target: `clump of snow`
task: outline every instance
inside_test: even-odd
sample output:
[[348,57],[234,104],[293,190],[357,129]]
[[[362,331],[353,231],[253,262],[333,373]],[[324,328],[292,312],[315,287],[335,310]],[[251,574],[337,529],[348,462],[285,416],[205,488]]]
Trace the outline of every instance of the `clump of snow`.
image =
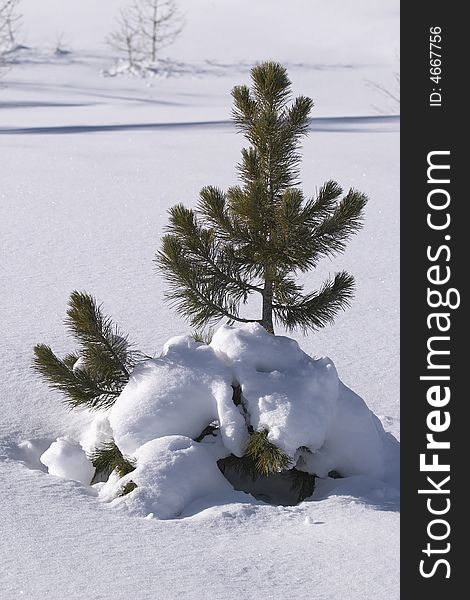
[[297,342],[287,337],[270,335],[260,324],[251,323],[238,328],[223,326],[215,333],[211,345],[215,350],[231,367],[235,380],[241,385],[244,402],[254,430],[268,429],[268,439],[293,458],[298,447],[305,446],[314,451],[322,447],[328,430],[336,412],[339,382],[335,367],[329,358],[314,360],[302,351]]
[[85,452],[90,453],[98,447],[102,446],[103,444],[113,439],[113,432],[110,425],[107,410],[96,414],[89,426],[84,432],[79,441]]
[[74,373],[78,371],[84,370],[86,365],[84,357],[80,356],[75,362],[72,369]]
[[114,504],[124,507],[133,513],[144,517],[152,513],[156,518],[165,519],[173,518],[179,515],[187,505],[193,501],[209,495],[227,494],[233,491],[230,485],[218,468],[213,455],[204,444],[200,444],[185,436],[166,436],[148,442],[140,447],[134,454],[138,468],[121,479],[112,478],[102,489],[100,493],[102,497],[115,497],[121,493],[124,486],[131,481],[138,485],[130,494],[114,499]]
[[128,383],[110,411],[109,418],[116,443],[123,453],[131,455],[141,446],[152,439],[172,435],[182,435],[195,438],[213,421],[218,419],[225,445],[233,453],[241,455],[248,438],[243,417],[232,401],[232,372],[217,356],[212,348],[196,342],[189,336],[172,337],[165,345],[161,357],[144,362],[135,368]]
[[386,435],[381,424],[362,399],[339,380],[334,364],[329,358],[313,359],[301,350],[297,342],[287,337],[270,335],[259,324],[248,324],[237,328],[223,326],[215,333],[211,345],[217,353],[232,369],[234,378],[241,385],[243,398],[251,423],[255,430],[268,429],[268,439],[286,452],[294,463],[298,448],[305,447],[311,452],[302,454],[303,463],[296,466],[320,477],[325,477],[332,469],[344,476],[362,474],[379,478],[383,477],[385,458],[384,442]]
[[41,463],[47,467],[49,474],[78,481],[85,484],[89,484],[94,474],[95,469],[87,457],[85,452],[80,444],[66,437],[60,437],[41,455],[40,459]]

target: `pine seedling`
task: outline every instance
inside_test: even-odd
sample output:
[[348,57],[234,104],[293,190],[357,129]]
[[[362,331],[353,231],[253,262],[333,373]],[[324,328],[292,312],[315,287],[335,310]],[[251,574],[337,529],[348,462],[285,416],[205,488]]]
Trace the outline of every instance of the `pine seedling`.
[[[251,72],[252,86],[236,86],[232,92],[234,104],[232,116],[237,128],[249,142],[249,147],[243,150],[238,172],[241,184],[230,188],[225,192],[214,186],[203,187],[195,211],[180,204],[170,209],[169,225],[155,260],[170,286],[165,298],[197,329],[225,317],[230,322],[260,322],[267,331],[274,333],[274,321],[289,329],[316,330],[332,322],[338,312],[348,306],[354,290],[354,278],[343,270],[328,280],[316,291],[305,293],[295,276],[315,268],[322,257],[331,257],[343,251],[348,240],[361,226],[367,196],[353,189],[344,195],[341,187],[334,181],[327,181],[314,197],[305,197],[299,186],[300,141],[308,132],[313,101],[308,97],[300,96],[291,101],[291,83],[284,68],[279,63],[267,62],[254,67]],[[240,316],[240,308],[252,294],[259,297],[260,317],[251,319]]]
[[136,363],[146,359],[141,353],[133,349],[128,340],[110,318],[103,314],[102,308],[90,294],[74,291],[70,297],[65,323],[70,333],[80,345],[80,351],[68,355],[63,359],[58,358],[49,346],[42,344],[36,345],[34,349],[34,367],[47,381],[49,386],[61,392],[64,396],[64,402],[71,408],[85,407],[91,409],[107,409],[113,404],[127,382]]

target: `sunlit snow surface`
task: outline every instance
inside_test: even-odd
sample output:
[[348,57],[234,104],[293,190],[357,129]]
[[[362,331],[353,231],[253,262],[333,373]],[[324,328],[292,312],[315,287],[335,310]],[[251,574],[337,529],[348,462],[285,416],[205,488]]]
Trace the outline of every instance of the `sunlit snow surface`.
[[[332,357],[340,379],[362,397],[390,433],[399,436],[398,383],[398,254],[398,120],[395,109],[365,81],[393,86],[399,5],[395,2],[329,3],[299,0],[296,13],[283,2],[181,2],[187,14],[187,30],[170,55],[179,63],[172,75],[144,80],[100,75],[113,62],[101,40],[111,27],[118,3],[108,0],[71,3],[54,0],[23,0],[26,49],[0,83],[1,207],[0,319],[2,331],[0,401],[1,598],[43,599],[126,598],[192,599],[398,599],[398,500],[395,487],[360,476],[319,482],[313,499],[293,508],[267,506],[246,497],[236,501],[221,489],[215,507],[200,500],[189,505],[175,521],[134,518],[99,500],[91,487],[47,474],[39,458],[56,438],[81,439],[92,417],[70,413],[30,370],[32,345],[47,342],[60,354],[72,346],[61,324],[70,290],[83,289],[93,293],[147,355],[155,355],[170,336],[188,334],[188,328],[162,300],[164,285],[151,263],[165,225],[167,208],[177,202],[195,205],[199,188],[209,183],[225,188],[236,182],[235,167],[243,141],[229,123],[231,86],[248,82],[249,67],[256,59],[273,58],[287,63],[296,93],[311,95],[315,101],[312,130],[303,147],[302,187],[309,195],[327,179],[334,178],[345,188],[356,187],[370,196],[364,227],[348,246],[347,252],[303,278],[307,289],[318,287],[326,274],[347,268],[356,277],[356,295],[351,307],[333,325],[307,337],[293,334],[308,355]],[[61,33],[73,54],[54,58],[53,46]],[[267,28],[262,11],[270,11]],[[105,423],[94,427],[106,433]]]

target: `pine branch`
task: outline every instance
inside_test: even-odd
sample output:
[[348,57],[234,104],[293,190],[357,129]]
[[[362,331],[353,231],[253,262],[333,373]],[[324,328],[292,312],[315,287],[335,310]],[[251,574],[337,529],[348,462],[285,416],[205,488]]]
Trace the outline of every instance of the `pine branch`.
[[286,119],[290,127],[291,133],[298,138],[299,137],[307,134],[310,124],[309,116],[314,104],[311,98],[303,96],[298,96],[287,110]]
[[305,223],[311,226],[318,226],[324,218],[329,216],[333,212],[336,207],[338,198],[340,197],[343,192],[342,188],[335,181],[329,180],[321,187],[315,199],[309,199],[304,205],[302,212],[302,217]]
[[283,195],[276,211],[277,228],[272,241],[273,247],[273,255],[281,258],[284,266],[294,271],[298,270],[304,272],[316,267],[322,256],[331,256],[344,250],[347,240],[362,226],[363,210],[368,198],[363,194],[352,190],[338,203],[337,198],[342,193],[340,187],[334,182],[327,182],[320,191],[315,201],[311,199],[301,207],[302,201],[300,192],[294,188],[286,191]]
[[299,327],[306,332],[308,329],[315,330],[325,326],[333,321],[337,313],[349,306],[350,300],[353,294],[354,286],[354,278],[345,272],[342,272],[335,275],[334,280],[329,280],[323,284],[322,288],[318,291],[304,296],[302,300],[296,304],[286,305],[273,304],[275,318],[289,330]]
[[242,161],[236,166],[241,179],[246,184],[248,185],[253,183],[259,181],[262,176],[262,163],[260,155],[257,149],[252,147],[242,149]]
[[170,225],[168,229],[169,234],[180,240],[186,254],[194,265],[205,270],[208,277],[221,279],[226,287],[226,291],[239,301],[246,301],[250,290],[261,292],[261,290],[250,284],[240,276],[235,260],[235,254],[230,243],[219,240],[215,230],[204,228],[199,224],[195,212],[181,205],[177,205],[170,209]]
[[363,211],[368,200],[366,195],[353,189],[352,188],[337,206],[329,217],[324,218],[322,222],[316,228],[314,233],[317,244],[316,250],[318,255],[329,256],[333,255],[344,250],[347,240],[362,227],[363,217]]
[[229,295],[225,281],[214,277],[210,277],[203,265],[197,265],[185,252],[185,248],[181,242],[176,236],[167,234],[163,239],[163,246],[156,258],[157,264],[164,273],[169,284],[170,290],[165,296],[181,315],[190,321],[191,325],[197,328],[202,327],[225,316],[229,321],[248,322],[254,321],[241,318],[238,314],[239,297],[233,297]]
[[75,291],[71,293],[66,323],[71,334],[75,336],[80,344],[80,351],[68,354],[63,360],[59,359],[47,345],[41,344],[34,347],[34,367],[48,382],[49,386],[61,392],[64,396],[64,402],[72,408],[85,406],[93,410],[110,408],[128,381],[131,370],[139,362],[146,359],[141,353],[132,349],[127,339],[109,317],[105,316],[93,297],[88,294]]
[[206,225],[211,226],[215,229],[218,228],[228,234],[232,234],[232,224],[226,210],[226,195],[218,188],[214,186],[205,186],[201,191],[197,210]]
[[113,440],[110,440],[95,448],[89,456],[89,458],[96,470],[94,479],[101,476],[107,479],[112,472],[116,471],[119,477],[123,477],[134,470],[135,470],[135,465],[132,460],[125,458]]
[[77,338],[84,348],[82,353],[88,369],[106,377],[113,374],[120,379],[127,381],[131,370],[135,364],[135,357],[129,350],[129,344],[127,339],[113,323],[111,319],[103,314],[101,307],[90,294],[73,291],[70,297],[66,323],[70,332]]
[[71,408],[84,407],[94,409],[106,408],[113,404],[120,392],[120,388],[114,386],[114,382],[97,381],[88,371],[81,369],[73,370],[72,360],[75,355],[68,355],[64,360],[60,360],[48,345],[39,344],[34,347],[34,368],[40,375],[46,379],[50,387],[59,391],[64,395],[64,402]]
[[[170,224],[168,228],[169,233],[163,237],[163,247],[156,257],[156,263],[165,274],[170,286],[170,291],[166,296],[184,317],[189,312],[192,326],[199,327],[225,316],[231,321],[252,322],[239,316],[238,309],[240,302],[246,302],[250,292],[262,293],[262,289],[249,282],[242,276],[239,259],[232,245],[222,240],[218,240],[214,230],[207,229],[199,225],[195,212],[177,204],[170,212]],[[213,199],[214,203],[222,201],[213,191],[206,190],[206,204]]]
[[72,371],[76,368],[77,368],[77,363],[80,359],[80,355],[75,352],[74,352],[67,354],[62,360],[63,364],[69,369]]
[[232,110],[232,118],[235,124],[241,132],[246,132],[252,124],[256,113],[256,102],[251,98],[250,89],[246,86],[243,85],[234,87],[232,91],[232,95],[234,102],[234,106]]
[[253,460],[254,465],[258,473],[266,476],[272,473],[280,472],[288,468],[289,464],[289,457],[280,449],[268,440],[268,430],[254,431],[250,437],[244,454],[249,458]]
[[296,283],[292,277],[289,277],[285,274],[280,274],[273,282],[273,288],[274,300],[276,304],[287,305],[295,304],[302,298],[301,294],[302,286]]
[[263,62],[252,69],[251,74],[253,85],[253,93],[256,101],[263,107],[268,107],[277,110],[281,110],[291,96],[290,87],[291,83],[287,74],[287,70],[283,66],[278,63],[272,62]]

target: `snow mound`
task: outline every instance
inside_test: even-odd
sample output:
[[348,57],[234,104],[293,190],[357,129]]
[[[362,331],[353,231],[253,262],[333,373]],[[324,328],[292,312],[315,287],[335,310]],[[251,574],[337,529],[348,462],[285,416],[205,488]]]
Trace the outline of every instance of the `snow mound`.
[[40,459],[41,463],[47,467],[49,474],[64,478],[75,480],[84,484],[90,484],[95,471],[94,467],[88,459],[85,452],[80,444],[66,437],[60,437],[41,455]]
[[212,348],[196,342],[189,336],[172,337],[165,345],[161,357],[144,362],[136,367],[129,381],[109,413],[109,420],[116,443],[124,454],[131,455],[141,446],[152,439],[173,435],[180,435],[195,438],[214,420],[219,420],[222,437],[227,448],[235,454],[241,455],[247,440],[247,434],[243,416],[232,401],[232,373],[217,356]]
[[268,429],[268,439],[293,459],[298,447],[305,446],[314,452],[324,445],[326,436],[336,412],[339,382],[335,367],[329,358],[313,359],[303,352],[296,341],[282,336],[272,336],[259,324],[248,324],[239,328],[223,326],[214,335],[211,345],[221,358],[225,359],[232,369],[234,378],[241,386],[245,407],[250,417],[251,424],[255,430]]
[[[105,484],[97,484],[101,499],[139,515],[167,519],[177,517],[193,502],[206,504],[205,498],[236,493],[217,467],[217,461],[230,455],[243,456],[251,431],[266,431],[269,440],[289,456],[290,466],[324,479],[333,470],[344,476],[364,476],[384,481],[391,458],[391,443],[380,422],[361,398],[341,382],[333,362],[327,357],[315,359],[303,352],[296,341],[286,337],[269,335],[258,323],[234,327],[224,325],[218,329],[209,345],[199,343],[189,336],[172,337],[164,346],[160,357],[138,364],[114,405],[108,411],[100,411],[78,445],[65,438],[59,438],[41,458],[50,473],[89,483],[94,474],[83,448],[89,453],[105,441],[113,439],[120,450],[136,468],[122,478],[115,470]],[[276,485],[274,474],[268,485]],[[241,393],[233,394],[238,385]],[[260,478],[260,485],[268,484]]]
[[136,451],[137,468],[120,480],[113,478],[102,489],[100,494],[104,499],[118,495],[126,484],[133,481],[137,486],[132,492],[114,500],[114,504],[130,511],[131,513],[145,517],[151,514],[158,519],[169,519],[179,516],[186,506],[194,501],[207,496],[232,494],[233,490],[218,468],[213,455],[204,444],[200,444],[185,436],[166,436],[147,442]]
[[336,410],[325,435],[324,445],[312,454],[302,455],[305,462],[304,469],[321,477],[326,477],[329,472],[334,470],[343,475],[367,475],[379,479],[383,478],[385,474],[385,463],[388,445],[386,434],[380,421],[368,408],[363,400],[340,381]]

